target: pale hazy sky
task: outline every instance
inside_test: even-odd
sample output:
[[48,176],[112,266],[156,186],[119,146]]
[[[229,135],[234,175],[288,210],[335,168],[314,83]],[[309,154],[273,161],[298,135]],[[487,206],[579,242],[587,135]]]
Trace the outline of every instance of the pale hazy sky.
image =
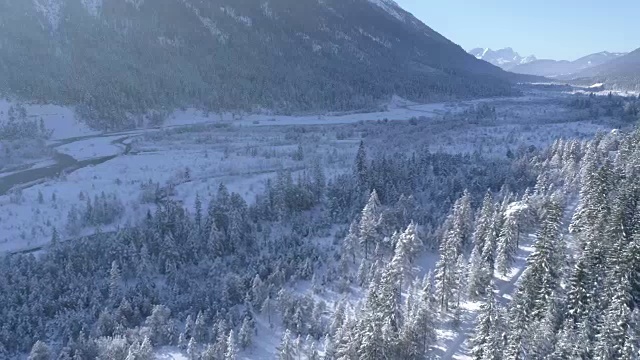
[[495,49],[510,47],[524,56],[533,54],[540,58],[545,58],[574,60],[582,56],[601,51],[626,52],[640,48],[640,0],[530,0],[526,1],[518,0],[396,0],[398,4],[413,14],[427,25],[467,50],[476,47],[489,47]]

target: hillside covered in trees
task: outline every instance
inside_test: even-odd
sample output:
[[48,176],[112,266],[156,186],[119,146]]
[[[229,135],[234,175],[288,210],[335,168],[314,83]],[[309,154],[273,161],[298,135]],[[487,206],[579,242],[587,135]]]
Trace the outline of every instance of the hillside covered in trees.
[[2,1],[0,9],[0,94],[22,100],[78,106],[76,110],[96,128],[113,129],[135,126],[142,114],[158,120],[177,107],[195,107],[209,111],[269,110],[281,113],[309,111],[372,109],[395,94],[412,100],[433,101],[442,99],[508,95],[514,93],[510,84],[516,76],[466,54],[464,50],[431,29],[391,1],[285,0],[200,1],[192,0],[36,0],[32,1]]

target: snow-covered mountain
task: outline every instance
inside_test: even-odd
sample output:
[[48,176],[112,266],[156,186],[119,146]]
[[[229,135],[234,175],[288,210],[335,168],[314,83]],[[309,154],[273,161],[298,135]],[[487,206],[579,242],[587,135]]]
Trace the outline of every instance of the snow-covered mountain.
[[622,56],[616,56],[610,61],[584,69],[570,76],[571,79],[576,79],[584,83],[602,83],[607,87],[612,89],[621,90],[640,91],[640,49],[638,49]]
[[516,66],[509,70],[516,73],[532,75],[551,77],[565,76],[577,73],[583,70],[601,65],[625,55],[625,53],[611,53],[606,51],[588,55],[574,61],[561,60],[559,61],[555,60],[543,59]]
[[106,1],[34,0],[3,2],[0,6],[0,91],[26,99],[73,105],[99,127],[121,128],[132,125],[131,114],[141,114],[152,110],[162,113],[177,107],[194,106],[205,109],[249,110],[268,109],[280,112],[369,109],[395,94],[411,100],[435,100],[447,98],[507,95],[512,92],[509,81],[514,76],[473,57],[390,0],[209,0],[120,0]]
[[512,48],[508,47],[503,49],[495,50],[488,48],[476,48],[469,51],[469,53],[478,59],[483,60],[506,70],[509,70],[516,66],[529,63],[538,60],[534,55],[524,57],[517,53]]
[[577,73],[585,69],[598,66],[625,55],[625,53],[613,53],[605,51],[585,56],[575,61],[544,59],[538,59],[533,55],[525,57],[522,56],[511,48],[506,48],[494,51],[488,48],[476,48],[469,51],[469,53],[479,59],[486,61],[503,69],[514,73],[538,76],[551,77],[555,77],[564,76]]

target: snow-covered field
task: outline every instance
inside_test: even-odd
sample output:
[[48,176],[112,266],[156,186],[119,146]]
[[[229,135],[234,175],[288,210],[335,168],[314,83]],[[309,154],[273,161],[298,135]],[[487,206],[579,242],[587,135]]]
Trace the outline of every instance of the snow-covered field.
[[[303,116],[237,115],[227,114],[206,114],[193,110],[177,111],[164,127],[113,134],[99,135],[80,126],[76,127],[73,113],[63,107],[32,105],[27,107],[29,115],[42,116],[55,135],[52,145],[57,152],[68,155],[79,161],[116,156],[111,160],[94,166],[90,165],[59,177],[54,176],[22,190],[20,197],[10,193],[0,197],[0,251],[17,251],[38,247],[50,241],[54,227],[64,239],[67,214],[72,207],[81,207],[84,202],[79,194],[92,198],[103,193],[116,195],[126,208],[121,220],[112,227],[140,218],[146,212],[147,204],[140,204],[146,184],[152,182],[173,189],[173,197],[191,207],[197,195],[206,198],[215,193],[221,182],[251,202],[263,188],[266,181],[282,171],[298,172],[307,168],[312,161],[319,160],[329,175],[350,168],[359,140],[365,140],[375,151],[401,150],[409,152],[427,143],[431,151],[457,153],[480,153],[502,156],[520,146],[544,146],[557,137],[586,137],[608,127],[571,117],[566,110],[547,98],[527,97],[483,101],[496,107],[496,119],[475,120],[473,113],[462,113],[470,107],[484,102],[479,100],[453,104],[414,104],[395,97],[387,111],[375,113]],[[43,159],[29,167],[51,165],[52,159]],[[413,118],[415,122],[410,126],[406,121]],[[9,173],[1,173],[0,180]],[[10,103],[0,102],[5,108]],[[85,229],[84,234],[95,229]]]

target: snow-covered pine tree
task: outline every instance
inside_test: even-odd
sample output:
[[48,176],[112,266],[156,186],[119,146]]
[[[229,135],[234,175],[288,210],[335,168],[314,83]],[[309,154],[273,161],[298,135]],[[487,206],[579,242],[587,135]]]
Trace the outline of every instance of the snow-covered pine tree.
[[376,190],[373,190],[366,205],[362,211],[359,226],[359,239],[360,243],[364,248],[365,258],[368,258],[369,252],[371,250],[377,245],[380,235],[378,229],[378,225],[381,212],[381,207]]
[[502,358],[503,346],[502,342],[503,326],[503,321],[501,318],[501,312],[495,299],[494,288],[492,282],[483,293],[485,293],[485,297],[481,306],[476,322],[473,336],[471,340],[472,347],[471,352],[472,358],[476,360],[499,360]]
[[343,256],[349,256],[355,265],[356,259],[356,255],[359,244],[359,223],[355,220],[351,222],[347,235],[344,240],[342,246]]
[[241,349],[246,349],[252,345],[254,332],[253,328],[251,325],[251,321],[249,317],[245,317],[241,326],[238,337],[238,342]]
[[109,296],[112,302],[118,301],[120,297],[121,280],[121,273],[117,261],[114,260],[111,265],[109,280]]
[[227,340],[226,352],[225,353],[224,360],[237,360],[238,356],[238,352],[237,342],[235,334],[235,332],[232,328],[229,333]]
[[632,336],[635,329],[630,329],[631,321],[631,311],[629,304],[631,299],[629,285],[629,281],[627,275],[623,275],[618,280],[611,301],[604,314],[597,337],[594,352],[594,358],[598,360],[607,360],[620,359],[624,357],[628,350],[624,349],[638,340]]
[[478,249],[481,253],[486,241],[492,241],[495,234],[494,219],[495,208],[492,196],[490,191],[487,191],[483,200],[482,206],[479,211],[473,235],[473,247]]
[[424,359],[430,351],[430,347],[435,343],[436,338],[436,334],[434,330],[434,322],[432,308],[430,310],[429,295],[424,294],[416,299],[417,303],[409,313],[400,334],[400,348],[402,352],[402,358],[409,360],[417,360]]
[[550,307],[555,305],[555,301],[558,296],[558,289],[560,282],[561,261],[558,250],[562,241],[560,229],[563,211],[561,199],[555,195],[544,202],[541,225],[536,235],[536,241],[534,245],[534,250],[527,260],[527,267],[524,272],[510,307],[509,318],[508,342],[504,355],[506,360],[515,360],[520,358],[529,351],[528,346],[530,330],[535,331],[531,326],[542,320]]
[[510,214],[506,216],[497,241],[496,260],[496,265],[497,271],[501,274],[506,275],[513,264],[514,259],[517,249],[518,239],[519,235],[518,218],[516,214]]
[[284,334],[280,345],[278,348],[278,360],[296,360],[296,350],[294,345],[294,341],[292,338],[291,332],[287,329]]
[[355,180],[356,189],[356,198],[359,204],[363,204],[359,200],[366,196],[366,195],[370,190],[369,186],[370,180],[369,171],[367,163],[367,156],[365,146],[362,140],[359,145],[356,157],[353,171]]
[[51,355],[50,352],[49,348],[47,344],[43,342],[38,340],[33,346],[30,353],[29,352],[28,360],[50,360]]

